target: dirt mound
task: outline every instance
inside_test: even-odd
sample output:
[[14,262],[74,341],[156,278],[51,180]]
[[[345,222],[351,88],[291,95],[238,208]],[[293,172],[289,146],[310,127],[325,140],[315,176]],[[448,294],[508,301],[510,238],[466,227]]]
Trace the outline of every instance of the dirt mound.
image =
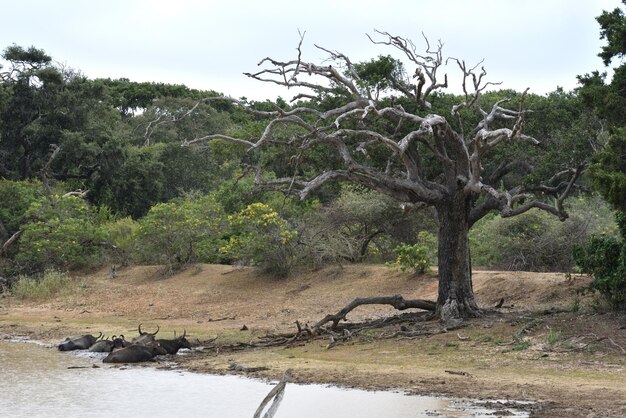
[[[163,276],[161,267],[153,266],[130,267],[117,271],[117,276],[112,279],[106,269],[77,278],[83,289],[75,295],[58,297],[43,307],[59,311],[56,316],[63,321],[78,315],[84,319],[106,316],[136,319],[145,322],[160,323],[167,321],[176,327],[193,327],[197,331],[219,329],[237,324],[267,330],[290,326],[296,320],[303,322],[315,322],[330,313],[334,313],[357,297],[399,294],[408,299],[437,300],[437,271],[424,275],[417,275],[395,271],[378,265],[359,265],[331,266],[315,271],[303,271],[283,280],[266,275],[259,275],[255,269],[218,265],[198,265],[172,276]],[[505,298],[505,306],[521,309],[538,309],[571,304],[577,288],[587,284],[588,278],[581,276],[569,278],[560,273],[545,273],[478,271],[473,276],[475,293],[480,306],[494,306],[501,298]],[[364,306],[352,312],[348,319],[357,320],[394,313],[393,308],[382,306]],[[25,303],[24,308],[40,309],[41,305]]]

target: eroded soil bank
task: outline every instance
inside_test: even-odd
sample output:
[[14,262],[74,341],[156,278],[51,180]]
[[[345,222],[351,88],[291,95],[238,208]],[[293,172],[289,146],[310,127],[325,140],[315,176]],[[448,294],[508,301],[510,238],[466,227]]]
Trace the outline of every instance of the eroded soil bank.
[[[87,333],[134,336],[140,322],[145,330],[161,329],[159,336],[169,338],[185,329],[193,344],[208,347],[191,355],[176,357],[181,366],[194,371],[218,373],[233,373],[229,368],[232,362],[266,369],[251,374],[258,377],[280,377],[288,367],[297,382],[333,383],[353,387],[380,389],[397,388],[420,394],[441,394],[482,399],[523,400],[536,402],[531,411],[532,416],[555,417],[575,416],[620,417],[626,415],[626,316],[616,314],[602,314],[591,308],[591,300],[576,296],[576,290],[588,282],[584,277],[567,278],[564,274],[475,271],[473,281],[479,304],[490,308],[504,297],[503,308],[467,322],[460,329],[427,337],[385,339],[380,336],[394,331],[399,325],[360,333],[352,339],[328,349],[328,340],[321,339],[290,347],[262,348],[239,351],[220,350],[214,346],[251,341],[266,334],[295,331],[295,321],[313,323],[330,313],[335,313],[356,297],[400,294],[407,298],[435,299],[437,282],[434,274],[421,276],[394,272],[378,265],[334,266],[280,280],[260,275],[254,269],[234,269],[230,266],[199,265],[171,277],[162,277],[158,267],[135,267],[122,269],[113,280],[106,270],[76,276],[76,290],[46,301],[20,301],[7,297],[0,299],[0,335],[10,336],[23,335],[54,344],[66,336]],[[363,305],[348,315],[350,322],[396,315],[391,308]]]

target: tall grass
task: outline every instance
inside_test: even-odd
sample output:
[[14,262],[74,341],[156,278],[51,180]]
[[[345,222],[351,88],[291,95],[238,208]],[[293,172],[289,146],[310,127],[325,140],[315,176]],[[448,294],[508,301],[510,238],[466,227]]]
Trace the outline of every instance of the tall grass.
[[41,276],[34,276],[20,275],[17,280],[13,285],[11,289],[11,294],[15,297],[22,300],[44,300],[59,295],[66,295],[74,291],[76,287],[66,273],[55,270],[46,270]]

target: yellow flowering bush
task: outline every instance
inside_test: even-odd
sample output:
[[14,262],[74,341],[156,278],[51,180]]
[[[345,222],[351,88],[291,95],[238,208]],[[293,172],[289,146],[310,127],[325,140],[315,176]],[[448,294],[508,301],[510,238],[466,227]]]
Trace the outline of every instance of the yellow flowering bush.
[[288,275],[293,259],[293,246],[298,236],[297,230],[291,229],[286,220],[267,204],[257,202],[249,205],[236,214],[228,216],[228,220],[232,234],[220,251],[234,262],[238,262],[249,265],[259,266],[265,271],[281,276]]

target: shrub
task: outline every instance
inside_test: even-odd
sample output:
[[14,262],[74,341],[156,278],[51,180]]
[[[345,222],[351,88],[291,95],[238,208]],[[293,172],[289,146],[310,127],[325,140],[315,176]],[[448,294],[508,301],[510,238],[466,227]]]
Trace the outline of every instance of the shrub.
[[134,257],[134,252],[137,232],[139,228],[139,223],[130,217],[126,217],[121,219],[115,220],[104,225],[110,246],[108,248],[107,252],[112,262],[124,265],[128,265]]
[[436,262],[437,252],[437,241],[433,234],[422,230],[418,235],[418,243],[413,245],[405,244],[400,245],[393,250],[396,254],[396,260],[392,263],[385,264],[390,267],[396,268],[402,271],[412,270],[417,274],[422,274],[429,270],[431,265]]
[[607,300],[613,309],[626,309],[626,214],[616,215],[622,236],[621,239],[611,237],[595,236],[591,238],[587,244],[574,248],[574,258],[583,273],[590,274],[594,277],[589,289],[596,291]]
[[177,270],[189,262],[219,262],[219,249],[222,243],[221,238],[225,230],[225,220],[222,208],[212,196],[199,196],[189,195],[189,196],[153,206],[147,215],[139,221],[139,226],[136,234],[135,249],[139,261],[151,264],[166,264],[171,271]]
[[71,291],[73,287],[70,278],[64,273],[54,270],[46,270],[42,275],[36,276],[32,276],[20,275],[11,288],[11,294],[19,299],[43,300],[61,294]]
[[279,214],[268,205],[263,203],[252,203],[236,214],[228,217],[232,234],[225,245],[221,248],[221,252],[236,262],[260,267],[264,272],[274,274],[280,277],[288,275],[293,265],[293,246],[298,235]]
[[364,189],[361,186],[349,185],[342,185],[340,195],[321,209],[307,214],[302,223],[300,241],[305,245],[314,265],[340,261],[360,262],[366,260],[388,260],[394,257],[394,248],[403,243],[408,244],[415,244],[415,232],[420,229],[430,229],[434,227],[431,214],[426,211],[404,213],[396,201],[375,191]]
[[11,234],[17,231],[23,222],[23,217],[30,206],[33,202],[42,197],[42,188],[41,183],[34,181],[13,181],[0,179],[0,221],[9,233]]
[[106,238],[103,230],[99,224],[96,212],[83,199],[74,196],[60,197],[55,195],[48,199],[42,198],[32,203],[25,215],[27,222],[23,226],[15,261],[19,266],[19,270],[27,274],[41,272],[48,268],[54,268],[64,270],[96,265],[101,262],[102,252],[102,244]]
[[[612,235],[616,231],[609,206],[598,198],[578,198],[571,201],[570,218],[562,222],[552,215],[542,211],[533,209],[521,215],[510,218],[502,218],[498,216],[487,217],[477,222],[470,232],[470,242],[473,265],[485,268],[493,268],[505,270],[546,271],[570,271],[574,265],[572,251],[576,243],[586,241],[591,235],[601,233]],[[590,206],[594,207],[593,211],[588,210]]]

